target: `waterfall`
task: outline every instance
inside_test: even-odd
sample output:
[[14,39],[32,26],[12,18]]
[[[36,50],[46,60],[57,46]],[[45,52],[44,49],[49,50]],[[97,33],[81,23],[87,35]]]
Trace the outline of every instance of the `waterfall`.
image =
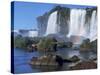
[[50,34],[54,34],[57,33],[57,27],[58,29],[57,25],[56,21],[57,23],[57,11],[53,12],[49,17],[47,27],[46,31],[46,35]]
[[[93,40],[97,39],[97,17],[95,9],[92,13],[91,20],[90,18],[89,23],[87,23],[89,22],[85,23],[86,19],[86,10],[84,9],[71,9],[70,18],[69,30],[69,34],[68,32],[67,37],[71,38],[69,37],[73,35],[78,36],[82,36],[86,38],[89,38],[90,40],[91,41],[95,41]],[[90,25],[90,28],[87,27]]]
[[[84,40],[82,39],[89,38],[90,40],[91,41],[95,41],[93,40],[97,39],[97,17],[96,10],[91,11],[89,11],[93,13],[89,14],[92,16],[86,21],[87,16],[88,18],[87,11],[86,9],[70,9],[70,16],[69,21],[67,20],[69,27],[68,25],[69,29],[68,34],[64,35],[67,36],[70,40],[71,36],[73,37],[74,36],[81,37],[78,39],[77,37],[77,40],[80,40],[77,42]],[[45,35],[52,34],[57,34],[61,28],[59,27],[62,27],[57,24],[57,12],[58,12],[60,11],[56,11],[52,13],[50,14],[52,15],[50,15],[48,20],[47,27]],[[62,20],[59,20],[59,23],[62,23]],[[62,18],[62,16],[58,17],[61,18]],[[59,36],[61,36],[60,34]]]
[[89,33],[90,37],[89,35],[90,41],[95,41],[93,40],[97,39],[97,17],[95,9],[92,13],[92,15],[90,23],[90,35]]
[[78,9],[71,9],[70,18],[69,30],[69,34],[68,32],[67,37],[70,37],[72,35],[82,36],[85,35],[85,26],[84,28],[85,22],[86,10]]

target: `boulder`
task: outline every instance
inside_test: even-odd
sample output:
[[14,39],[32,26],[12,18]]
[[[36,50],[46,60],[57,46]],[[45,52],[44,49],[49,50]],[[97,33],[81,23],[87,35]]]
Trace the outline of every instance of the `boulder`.
[[80,60],[81,59],[77,56],[76,55],[72,56],[69,60],[73,62],[76,62]]
[[85,61],[83,62],[81,62],[70,68],[70,69],[74,70],[87,69],[93,69],[97,68],[97,64],[95,62],[91,61],[86,61],[88,62]]

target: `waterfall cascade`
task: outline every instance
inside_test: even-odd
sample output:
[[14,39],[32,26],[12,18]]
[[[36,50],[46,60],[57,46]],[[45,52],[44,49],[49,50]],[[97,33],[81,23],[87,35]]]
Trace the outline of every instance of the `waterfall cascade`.
[[[69,29],[68,34],[65,35],[70,38],[70,37],[74,35],[77,36],[81,36],[87,38],[91,39],[89,40],[91,41],[95,41],[93,40],[97,39],[97,19],[96,10],[93,10],[90,18],[88,22],[87,23],[86,18],[87,14],[86,16],[87,12],[86,9],[70,9],[70,15],[69,26],[68,24]],[[46,35],[50,34],[54,34],[58,33],[59,25],[57,25],[57,11],[56,11],[52,13],[49,17],[47,27],[45,36]]]
[[93,40],[97,39],[97,18],[96,11],[94,11],[93,10],[91,19],[90,24],[90,34],[89,35],[90,41],[95,41]]
[[[91,20],[90,18],[89,22],[85,23],[86,21],[86,10],[78,9],[72,9],[70,15],[70,19],[69,30],[69,34],[68,32],[67,37],[70,37],[71,35],[82,36],[86,38],[89,38],[90,40],[91,41],[95,41],[93,40],[97,39],[97,18],[95,9],[92,13]],[[88,28],[89,25],[90,28]]]
[[54,34],[57,33],[57,11],[56,11],[52,13],[49,17],[47,26],[46,35],[50,34]]
[[86,10],[78,9],[72,9],[70,15],[70,19],[69,30],[69,34],[68,32],[67,37],[70,37],[71,35],[84,36],[85,34],[85,22]]

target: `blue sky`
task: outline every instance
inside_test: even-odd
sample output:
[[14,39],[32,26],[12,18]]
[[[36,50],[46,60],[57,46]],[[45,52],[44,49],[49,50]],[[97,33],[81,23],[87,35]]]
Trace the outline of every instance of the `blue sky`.
[[[36,19],[37,17],[42,15],[46,12],[50,11],[53,7],[57,6],[59,4],[49,4],[47,3],[43,4],[45,3],[40,3],[26,2],[22,2],[16,1],[18,2],[14,2],[14,29],[37,29],[37,23]],[[92,7],[94,6],[87,6],[73,5],[61,5],[61,6],[73,8],[81,8]],[[12,14],[11,16],[13,16]]]

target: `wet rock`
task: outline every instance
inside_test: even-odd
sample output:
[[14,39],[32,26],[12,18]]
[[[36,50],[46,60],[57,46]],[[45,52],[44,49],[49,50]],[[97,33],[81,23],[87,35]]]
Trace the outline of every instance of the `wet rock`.
[[86,61],[88,62],[85,61],[83,62],[81,62],[70,68],[70,69],[74,70],[85,69],[93,69],[97,68],[97,64],[95,62],[91,61]]
[[46,56],[36,57],[32,57],[31,62],[30,60],[29,64],[36,66],[34,65],[43,66],[57,66],[58,65],[54,58],[52,57],[54,56],[52,56],[48,55],[50,56]]
[[81,59],[77,56],[76,55],[72,56],[69,60],[73,62],[76,62],[80,60]]

